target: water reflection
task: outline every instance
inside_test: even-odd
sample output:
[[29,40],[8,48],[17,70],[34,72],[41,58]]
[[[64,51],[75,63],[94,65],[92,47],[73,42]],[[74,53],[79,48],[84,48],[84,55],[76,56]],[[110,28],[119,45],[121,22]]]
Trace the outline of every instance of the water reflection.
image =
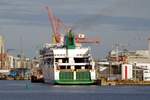
[[92,85],[88,86],[80,85],[54,85],[38,83],[33,83],[35,84],[30,83],[30,81],[6,81],[0,80],[0,100],[77,100],[84,100],[82,99],[91,100],[114,100],[112,99],[121,100],[119,99],[128,100],[148,100],[148,99],[150,96],[150,87],[148,86],[106,86],[100,86]]

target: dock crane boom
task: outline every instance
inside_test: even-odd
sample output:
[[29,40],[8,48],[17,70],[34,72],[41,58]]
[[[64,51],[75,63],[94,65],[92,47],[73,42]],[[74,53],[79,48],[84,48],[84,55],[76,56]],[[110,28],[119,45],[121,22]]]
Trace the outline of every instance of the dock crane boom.
[[[47,6],[46,5],[47,12],[48,10],[48,15],[49,21],[51,25],[53,33],[53,43],[58,44],[56,43],[61,43],[61,39],[62,37],[60,31],[63,26],[68,32],[69,28],[69,27],[66,26],[60,19],[55,16],[54,15],[51,9]],[[89,38],[84,36],[86,35],[82,34],[78,34],[76,35],[75,36],[75,42],[78,43],[100,43],[100,39],[98,37],[94,38],[95,37],[91,38],[93,37]]]
[[49,21],[51,24],[52,29],[53,33],[53,41],[54,39],[53,44],[55,42],[56,43],[60,43],[61,39],[61,36],[60,31],[62,24],[61,20],[55,16],[54,16],[52,11],[47,5],[46,8],[48,12],[48,17]]
[[76,42],[79,43],[94,43],[99,44],[100,42],[100,38],[98,37],[89,37],[91,38],[86,37],[82,37],[78,36],[81,34],[77,34],[79,35],[76,35]]

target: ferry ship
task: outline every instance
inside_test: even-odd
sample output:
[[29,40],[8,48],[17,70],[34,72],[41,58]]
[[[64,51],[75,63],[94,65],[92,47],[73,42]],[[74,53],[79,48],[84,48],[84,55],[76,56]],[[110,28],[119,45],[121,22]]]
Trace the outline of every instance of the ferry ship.
[[49,83],[56,84],[94,84],[96,80],[95,64],[90,52],[92,50],[89,48],[80,46],[76,46],[75,38],[73,34],[70,31],[65,38],[65,45],[60,46],[49,44],[45,44],[45,45],[41,51],[40,49],[40,60],[44,78],[44,81]]
[[51,24],[53,32],[54,33],[53,36],[52,40],[53,40],[52,44],[48,43],[46,43],[40,51],[40,65],[43,73],[44,81],[45,82],[55,84],[94,84],[96,80],[96,77],[95,64],[91,54],[91,49],[88,47],[82,47],[81,43],[98,42],[94,39],[93,38],[94,41],[89,40],[89,38],[87,42],[84,34],[80,34],[76,35],[72,32],[71,28],[67,28],[67,30],[64,35],[60,34],[60,29],[63,24],[62,21],[55,16],[53,14],[51,10],[47,6],[46,8],[48,11],[49,20]]

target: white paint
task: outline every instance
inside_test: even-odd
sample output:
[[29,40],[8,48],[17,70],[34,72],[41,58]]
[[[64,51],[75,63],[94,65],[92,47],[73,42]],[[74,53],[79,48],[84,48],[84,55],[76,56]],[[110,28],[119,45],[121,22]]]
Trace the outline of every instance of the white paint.
[[96,80],[96,74],[95,70],[92,70],[90,71],[91,75],[91,80]]
[[85,38],[85,34],[81,33],[79,35],[78,33],[78,38],[83,39]]
[[108,60],[107,62],[98,62],[98,64],[103,65],[109,65],[109,64]]
[[71,58],[72,56],[72,58],[76,57],[80,57],[89,56],[86,54],[89,54],[89,48],[79,48],[73,49],[69,49],[59,48],[61,49],[57,48],[55,49],[53,49],[54,55],[57,59],[58,58],[66,57],[66,56]]
[[[54,51],[52,52],[54,56],[53,56],[49,56],[53,58],[54,57],[54,65],[51,65],[55,68],[53,69],[54,73],[50,73],[48,66],[47,66],[43,63],[45,66],[43,66],[43,69],[46,69],[44,70],[43,71],[45,75],[44,76],[45,81],[46,80],[59,80],[59,78],[60,70],[55,67],[62,66],[70,66],[70,69],[74,71],[74,72],[73,71],[73,74],[74,78],[72,79],[76,80],[76,71],[73,70],[75,69],[75,66],[81,66],[82,69],[85,69],[85,66],[90,64],[91,67],[92,65],[92,70],[90,71],[91,75],[90,73],[91,80],[96,80],[95,64],[95,63],[92,58],[89,51],[90,51],[90,48],[78,48],[74,49],[58,48],[52,48],[50,49],[52,50],[48,51],[47,55],[48,54],[50,53],[48,52]],[[89,57],[89,61],[87,62],[77,63],[76,64],[74,59],[75,57],[80,58],[87,57],[87,56]],[[63,58],[70,58],[67,60],[70,60],[66,63],[67,62],[63,62]],[[54,79],[49,77],[52,76],[49,74],[53,74]],[[59,58],[58,62],[56,62],[55,58]]]
[[10,70],[0,70],[0,73],[9,73]]
[[139,55],[143,55],[141,56],[148,57],[149,55],[149,50],[136,50],[136,54]]
[[99,71],[103,71],[109,68],[104,66],[99,66],[100,70],[99,68]]
[[82,66],[81,69],[85,69],[85,66]]
[[62,59],[59,59],[58,62],[61,63],[62,63]]
[[72,58],[69,58],[69,63],[74,63],[74,58],[70,57]]
[[150,81],[150,70],[143,70],[143,80],[146,81]]
[[150,63],[136,63],[136,66],[143,69],[150,69]]
[[73,66],[71,66],[71,70],[74,70],[76,68]]
[[74,80],[76,80],[76,71],[73,72],[74,76]]
[[55,80],[59,80],[59,76],[60,70],[59,72],[58,70],[54,72],[54,78]]
[[125,70],[126,66],[127,68],[127,80],[132,80],[133,78],[133,65],[129,64],[123,64],[121,67],[121,74],[122,78],[121,76],[122,80],[125,80],[126,78],[126,76],[125,73],[126,75]]

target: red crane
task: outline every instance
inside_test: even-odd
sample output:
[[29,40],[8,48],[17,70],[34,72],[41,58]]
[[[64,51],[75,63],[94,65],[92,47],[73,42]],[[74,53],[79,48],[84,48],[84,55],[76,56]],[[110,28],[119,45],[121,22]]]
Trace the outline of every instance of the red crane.
[[96,44],[100,43],[100,39],[99,36],[95,37],[91,37],[89,38],[87,37],[83,34],[79,34],[77,35],[76,36],[76,43],[98,43]]
[[53,33],[54,37],[56,43],[60,43],[61,37],[61,35],[60,30],[63,24],[61,20],[55,16],[54,16],[52,11],[47,5],[46,8],[48,12],[49,21],[50,21]]
[[[53,13],[51,9],[47,6],[46,7],[46,8],[48,12],[49,21],[50,21],[52,28],[52,30],[54,34],[54,38],[56,43],[60,43],[61,41],[61,35],[60,31],[63,26],[66,30],[67,30],[71,29],[65,25],[60,19],[53,15]],[[91,38],[88,38],[84,36],[86,35],[82,34],[79,34],[75,36],[76,43],[100,43],[100,39],[98,37],[94,38],[95,37]]]

